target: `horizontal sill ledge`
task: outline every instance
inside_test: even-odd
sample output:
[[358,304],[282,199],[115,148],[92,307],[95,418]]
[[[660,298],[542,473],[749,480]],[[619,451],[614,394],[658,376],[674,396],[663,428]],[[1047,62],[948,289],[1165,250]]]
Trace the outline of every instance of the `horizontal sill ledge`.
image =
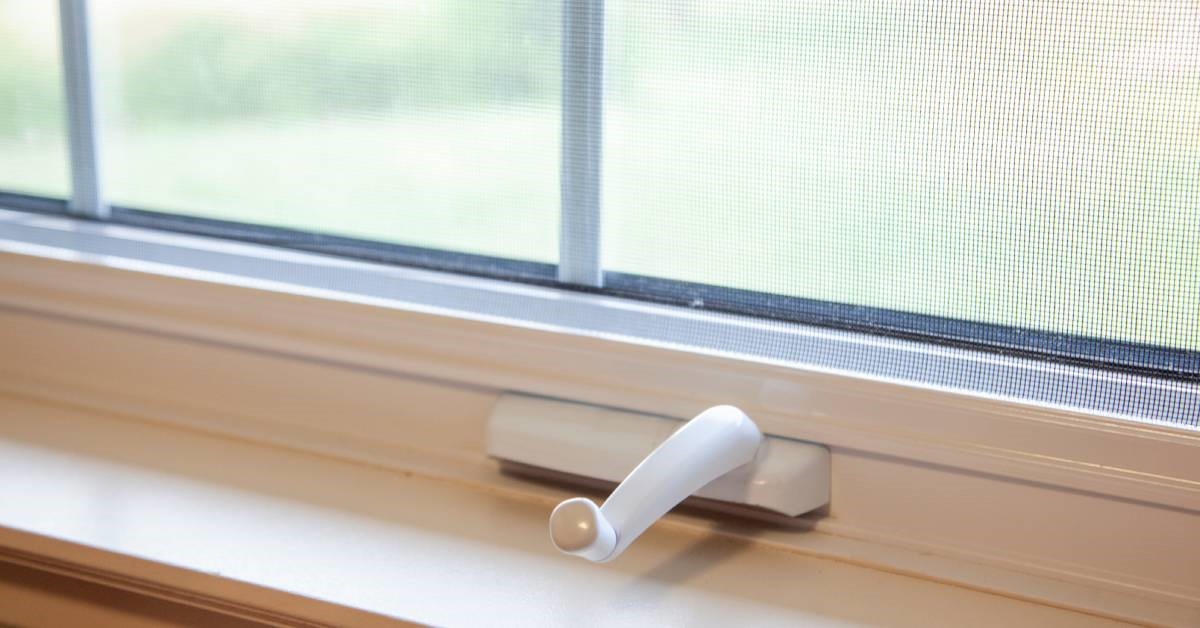
[[[617,625],[655,625],[664,623],[926,625],[930,615],[954,625],[1105,625],[1105,612],[1082,613],[985,591],[1023,586],[1060,599],[1059,606],[1104,605],[1110,593],[928,556],[910,563],[982,583],[972,589],[866,566],[889,563],[891,549],[808,532],[808,550],[788,551],[739,535],[707,531],[686,516],[672,515],[612,565],[600,567],[554,553],[545,537],[545,514],[562,493],[479,485],[464,478],[428,476],[115,417],[104,417],[9,397],[0,397],[0,554],[0,558],[259,620],[381,626],[399,619],[442,625],[559,625],[589,616]],[[1197,618],[1196,609],[1143,601],[1134,616],[1166,624],[1182,624]]]

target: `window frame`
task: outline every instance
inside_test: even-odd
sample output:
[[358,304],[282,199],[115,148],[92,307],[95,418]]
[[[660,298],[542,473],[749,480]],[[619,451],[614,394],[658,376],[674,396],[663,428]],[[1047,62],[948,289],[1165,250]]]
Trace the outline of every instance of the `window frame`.
[[[61,217],[0,210],[0,249],[31,265],[37,259],[74,260],[76,269],[54,280],[23,276],[18,262],[5,267],[2,274],[31,288],[56,285],[90,294],[100,304],[110,299],[69,276],[89,268],[124,270],[128,284],[111,295],[152,311],[169,311],[155,325],[187,328],[198,315],[171,303],[190,302],[202,312],[213,312],[195,282],[301,297],[276,323],[282,336],[323,304],[358,304],[367,320],[339,325],[350,329],[369,325],[385,355],[434,354],[418,371],[433,377],[678,417],[718,401],[739,403],[775,435],[858,448],[882,455],[908,454],[913,446],[926,446],[922,462],[964,464],[975,471],[1013,473],[1013,461],[1022,460],[1016,478],[1045,481],[1045,460],[1054,460],[1065,487],[1103,491],[1131,499],[1150,499],[1200,511],[1200,472],[1174,449],[1200,446],[1200,432],[1144,413],[1170,407],[1200,415],[1200,385],[1178,382],[881,337],[631,301],[604,295],[350,260],[268,247]],[[850,352],[868,356],[896,355],[892,363],[918,369],[873,373],[841,369],[820,359]],[[1052,403],[1031,394],[1076,388],[1123,405],[1124,412]],[[305,334],[324,339],[323,346],[356,345],[330,319],[304,322]],[[974,388],[920,378],[921,374],[964,373],[979,380]],[[161,296],[139,285],[148,275],[178,278]],[[225,325],[260,327],[257,315],[221,315]],[[1109,459],[1114,438],[1139,453],[1122,462]],[[836,405],[817,411],[804,409],[823,393]],[[964,459],[963,448],[981,448],[1001,453]],[[506,373],[477,372],[464,365],[487,363]],[[983,387],[1011,382],[1030,394]],[[492,344],[508,346],[499,364]],[[850,435],[864,428],[880,441]],[[909,443],[894,450],[886,444],[893,438]],[[94,316],[123,316],[97,308]],[[896,417],[889,403],[908,408]]]
[[[76,40],[75,52],[64,50],[68,88],[73,184],[88,193],[64,202],[12,194],[0,194],[0,206],[59,213],[68,210],[81,218],[0,210],[0,307],[142,334],[175,337],[462,387],[519,392],[682,418],[715,403],[735,403],[747,411],[771,435],[815,442],[903,467],[988,479],[998,501],[1019,510],[1023,491],[1051,489],[1096,496],[1114,510],[1152,505],[1167,516],[1200,515],[1200,431],[1154,419],[1155,410],[1175,406],[1200,418],[1200,383],[1167,379],[846,330],[622,299],[599,291],[598,150],[598,83],[576,87],[573,129],[583,138],[564,145],[564,171],[583,171],[582,178],[563,177],[564,215],[559,268],[535,267],[523,283],[382,264],[164,231],[163,215],[106,206],[100,193],[93,106],[90,81],[78,81],[80,67],[87,67],[86,40]],[[179,419],[189,427],[316,449],[306,417],[282,417],[271,425],[242,425],[220,416]],[[563,46],[570,64],[597,64],[595,16],[600,0],[568,0],[563,25],[574,19],[589,24],[579,47]],[[849,351],[891,356],[911,369],[866,371],[821,359]],[[380,427],[349,418],[322,436],[368,435]],[[1062,390],[1086,391],[1076,401],[1094,396],[1110,406],[1083,408],[1053,394]],[[878,490],[838,479],[835,454],[835,496]],[[833,535],[870,536],[833,521],[817,527]],[[421,267],[420,256],[446,253],[412,248],[408,260],[374,258]],[[928,530],[954,524],[942,508],[929,514]],[[455,271],[479,274],[477,264],[495,260],[467,258]],[[1162,595],[1196,603],[1200,596],[1182,588]],[[60,0],[65,13],[86,10],[86,0]],[[1129,593],[1145,584],[1117,579],[1114,585]],[[1069,577],[1098,583],[1108,575],[1075,573]],[[1054,566],[1029,563],[1022,567],[1053,575]],[[871,542],[904,544],[903,533]],[[961,373],[959,381],[920,376]],[[729,340],[751,338],[750,350]],[[338,254],[323,244],[308,249]],[[446,268],[441,258],[427,267]]]
[[[557,329],[563,334],[610,338],[616,341],[672,347],[683,352],[713,355],[902,386],[927,388],[976,397],[993,397],[1036,408],[1054,408],[1113,419],[1188,428],[1200,427],[1200,385],[1187,379],[1177,380],[1009,354],[1003,356],[976,347],[891,337],[887,335],[666,305],[626,298],[603,291],[583,291],[554,283],[551,265],[514,262],[502,270],[527,276],[524,284],[463,273],[475,261],[466,256],[459,267],[443,268],[446,253],[415,248],[395,250],[389,245],[363,249],[382,258],[381,262],[415,261],[416,268],[389,266],[228,240],[229,232],[243,229],[235,224],[213,227],[204,219],[202,230],[221,240],[160,231],[157,214],[137,218],[146,228],[0,210],[0,236],[14,243],[70,249],[81,255],[96,255],[220,274],[229,281],[263,282],[337,294],[337,298],[379,300],[404,307],[435,308],[454,316],[503,320],[506,324]],[[316,237],[310,249],[336,255],[363,243]],[[422,264],[422,255],[435,257],[440,264]]]
[[[948,358],[1011,366],[1014,361],[983,353],[624,300],[608,296],[371,263],[228,241],[23,212],[0,211],[0,310],[33,320],[59,321],[82,334],[103,334],[103,344],[79,344],[76,359],[54,361],[50,376],[20,372],[21,352],[10,356],[0,390],[177,426],[441,477],[506,487],[523,485],[484,466],[480,434],[443,425],[443,413],[478,404],[481,390],[538,395],[683,419],[719,402],[739,405],[769,434],[823,444],[833,451],[833,496],[829,515],[805,521],[815,532],[851,540],[835,556],[983,588],[1024,591],[1039,599],[1061,602],[1062,588],[1045,584],[1047,578],[1122,594],[1103,603],[1127,609],[1146,604],[1200,609],[1200,589],[1184,573],[1200,562],[1200,545],[1147,553],[1136,548],[1177,538],[1181,521],[1200,526],[1200,430],[827,368],[631,335],[605,327],[580,328],[580,320],[623,327],[630,318],[661,321],[668,330],[690,325],[714,325],[817,342],[854,343],[873,351],[901,350],[922,361]],[[272,375],[258,373],[261,356],[325,369],[345,384],[347,373],[461,390],[394,415],[361,416],[351,409],[330,426],[320,410],[281,413]],[[963,547],[941,540],[963,534],[962,518],[1053,507],[1064,497],[1087,505],[1051,520],[1045,539],[1068,537],[1081,525],[1110,530],[1112,547],[1044,545],[1046,541],[1010,521],[989,519],[984,546]],[[188,345],[227,349],[183,370],[215,368],[249,384],[234,406],[197,412],[196,399],[221,399],[227,393],[199,373],[143,390],[139,373],[158,368],[164,354],[137,348],[156,339],[173,341],[172,356],[188,356]],[[962,570],[955,562],[928,561],[931,554],[1041,577],[1040,585]],[[1130,376],[1030,361],[1037,373],[1080,374],[1123,387]],[[112,346],[122,346],[123,384],[94,368],[112,357]],[[456,430],[460,450],[449,458],[429,437],[443,429]],[[1144,378],[1146,389],[1200,395],[1196,385]],[[757,531],[775,544],[824,543],[794,533]],[[1141,573],[1120,573],[1110,564],[1138,551]],[[322,404],[358,394],[371,399],[376,394],[351,388],[329,391]],[[949,501],[942,483],[973,486]],[[382,445],[410,432],[419,436],[399,449]],[[921,496],[926,505],[894,501],[898,494]],[[1067,555],[1069,562],[1040,557],[1039,550]],[[1125,534],[1132,526],[1155,535]]]

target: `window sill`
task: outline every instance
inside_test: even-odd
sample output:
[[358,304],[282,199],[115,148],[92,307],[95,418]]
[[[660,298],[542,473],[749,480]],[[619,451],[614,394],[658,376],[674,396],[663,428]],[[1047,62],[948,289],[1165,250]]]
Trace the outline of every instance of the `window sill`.
[[[139,422],[93,415],[6,396],[0,400],[0,494],[9,506],[0,511],[0,558],[251,619],[375,626],[399,619],[439,625],[565,625],[586,618],[612,625],[655,625],[696,622],[765,625],[927,625],[929,616],[957,625],[1103,625],[1101,617],[868,568],[842,560],[827,560],[718,531],[703,530],[674,514],[613,565],[601,567],[555,554],[545,539],[545,515],[556,493],[500,490]],[[1182,623],[1189,617],[1159,607],[1155,620]]]
[[[1200,616],[1200,545],[1188,542],[1200,524],[1200,434],[1191,430],[715,352],[467,313],[433,305],[372,298],[70,248],[75,238],[140,237],[146,247],[179,245],[180,264],[198,247],[252,248],[266,259],[301,259],[376,272],[359,263],[98,225],[78,227],[64,219],[33,217],[58,229],[59,247],[0,238],[0,379],[0,394],[104,416],[121,416],[381,467],[550,505],[565,495],[501,475],[483,456],[483,424],[498,395],[510,390],[684,418],[715,402],[739,404],[769,433],[830,445],[833,459],[833,498],[827,516],[810,521],[816,535],[745,527],[724,531],[759,545],[944,581],[1119,618],[1184,625]],[[411,282],[414,293],[439,293],[449,285],[481,301],[507,289],[554,301],[552,291],[386,268],[388,281]],[[1181,401],[1200,394],[1190,383],[1163,382]],[[708,522],[673,514],[670,525],[704,529]]]

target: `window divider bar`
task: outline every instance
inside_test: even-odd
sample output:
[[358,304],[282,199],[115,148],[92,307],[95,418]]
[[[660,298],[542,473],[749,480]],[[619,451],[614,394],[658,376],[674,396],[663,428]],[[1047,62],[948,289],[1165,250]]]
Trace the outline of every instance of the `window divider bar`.
[[562,59],[562,132],[560,173],[560,199],[561,205],[558,280],[565,283],[596,287],[602,286],[603,278],[600,250],[601,237],[600,172],[601,167],[604,0],[563,0]]
[[103,220],[109,217],[110,210],[104,198],[100,176],[99,145],[90,26],[88,11],[88,0],[59,0],[60,30],[67,121],[68,146],[70,163],[71,195],[67,206],[71,214]]

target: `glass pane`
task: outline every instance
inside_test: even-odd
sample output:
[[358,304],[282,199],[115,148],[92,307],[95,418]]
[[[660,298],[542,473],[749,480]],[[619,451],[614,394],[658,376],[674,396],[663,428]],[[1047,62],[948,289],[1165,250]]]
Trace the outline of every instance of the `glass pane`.
[[60,45],[57,3],[44,0],[0,0],[0,190],[63,198],[68,194],[69,183],[60,62]]
[[1193,3],[1014,2],[979,5],[944,2],[833,2],[674,0],[650,3],[608,2],[604,156],[605,262],[610,270],[828,301],[1200,351],[1200,9]]
[[528,260],[554,261],[557,247],[559,100],[558,0],[485,3],[468,0],[325,0],[189,1],[111,0],[94,4],[106,146],[106,180],[111,201],[117,205]]

